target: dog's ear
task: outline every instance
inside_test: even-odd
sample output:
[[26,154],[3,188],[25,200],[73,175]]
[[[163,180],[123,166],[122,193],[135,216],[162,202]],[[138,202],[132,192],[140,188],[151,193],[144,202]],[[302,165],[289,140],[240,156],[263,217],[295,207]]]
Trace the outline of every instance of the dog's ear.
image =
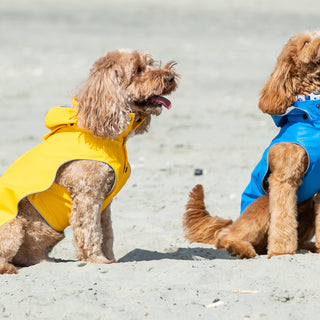
[[89,77],[82,87],[76,95],[78,102],[78,112],[77,114],[79,126],[92,132],[95,136],[102,137],[106,139],[112,139],[116,137],[127,128],[127,126],[130,121],[130,111],[128,106],[126,106],[123,100],[119,80],[121,69],[117,65],[117,52],[111,52],[96,61],[91,69]]
[[275,68],[268,81],[265,85],[261,91],[261,97],[259,101],[259,108],[264,112],[273,115],[282,114],[291,105],[295,98],[294,87],[292,76],[295,66],[296,47],[294,39],[290,39],[290,40],[284,48],[281,53],[277,60]]

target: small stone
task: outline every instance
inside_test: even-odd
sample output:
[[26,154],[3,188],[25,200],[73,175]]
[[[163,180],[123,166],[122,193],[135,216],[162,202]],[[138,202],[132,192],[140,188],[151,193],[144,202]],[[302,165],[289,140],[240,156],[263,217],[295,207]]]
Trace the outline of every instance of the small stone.
[[203,170],[198,168],[194,170],[194,175],[202,175],[203,174]]
[[83,267],[87,265],[87,263],[85,262],[81,262],[83,261],[77,263],[77,267]]

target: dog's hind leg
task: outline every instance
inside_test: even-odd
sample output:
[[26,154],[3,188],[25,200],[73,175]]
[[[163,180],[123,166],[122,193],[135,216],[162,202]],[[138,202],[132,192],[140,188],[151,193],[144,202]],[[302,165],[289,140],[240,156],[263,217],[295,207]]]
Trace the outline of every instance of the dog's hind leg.
[[257,252],[262,254],[266,250],[267,238],[267,231],[270,223],[269,204],[269,200],[268,196],[262,196],[251,204],[230,227],[226,232],[222,231],[219,235],[216,245],[216,247],[220,249],[225,248],[234,256],[241,258],[251,258],[255,256]]
[[13,219],[0,228],[0,274],[6,273],[13,274],[18,273],[17,269],[10,263],[19,250],[19,249],[23,242],[25,234],[24,228],[23,221],[19,219]]
[[205,207],[203,189],[201,185],[196,185],[190,193],[188,202],[186,206],[186,211],[183,218],[183,226],[185,233],[185,238],[191,242],[199,242],[203,243],[214,244],[217,249],[227,249],[231,254],[240,258],[251,258],[255,256],[256,252],[261,253],[266,250],[267,232],[270,221],[270,216],[268,208],[268,204],[269,200],[267,196],[261,197],[249,206],[241,216],[232,224],[232,220],[226,220],[219,217],[211,216]]
[[22,266],[30,266],[45,261],[53,261],[48,256],[49,251],[60,241],[64,238],[64,234],[56,231],[48,225],[45,221],[34,208],[26,198],[19,202],[19,213],[16,219],[17,221],[22,223],[25,231],[22,243],[13,259],[14,264]]

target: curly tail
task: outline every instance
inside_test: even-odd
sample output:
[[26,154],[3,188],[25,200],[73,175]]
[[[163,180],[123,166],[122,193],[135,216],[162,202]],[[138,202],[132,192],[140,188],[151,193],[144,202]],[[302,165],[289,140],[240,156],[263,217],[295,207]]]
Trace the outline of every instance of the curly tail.
[[204,194],[202,185],[198,184],[192,190],[189,195],[189,200],[186,206],[186,211],[183,217],[183,228],[185,233],[185,237],[188,241],[193,242],[198,242],[202,243],[215,244],[219,233],[221,230],[234,222],[231,220],[227,220],[217,217],[212,217],[206,209],[204,201]]

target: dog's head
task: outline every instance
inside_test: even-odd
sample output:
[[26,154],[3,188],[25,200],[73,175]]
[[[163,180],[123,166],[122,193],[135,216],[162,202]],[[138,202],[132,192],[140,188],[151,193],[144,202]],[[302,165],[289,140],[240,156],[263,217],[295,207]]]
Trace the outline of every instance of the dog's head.
[[320,89],[320,31],[310,31],[308,32],[300,33],[292,37],[283,49],[278,58],[275,68],[268,81],[261,92],[261,97],[259,103],[259,107],[262,111],[272,115],[282,114],[295,100],[297,95],[302,94],[306,95],[311,93]]
[[142,133],[147,131],[150,121],[152,115],[160,115],[163,106],[169,109],[171,105],[170,101],[162,96],[169,94],[176,89],[179,76],[173,70],[175,63],[173,62],[167,64],[162,68],[156,65],[151,55],[143,52],[124,50],[111,52],[100,58],[95,62],[90,72],[89,78],[81,89],[76,95],[78,102],[78,125],[90,131],[96,136],[106,138],[116,138],[121,132],[125,130],[130,120],[130,113],[135,113],[137,120],[141,115],[146,118],[142,125],[137,129],[136,133]]

